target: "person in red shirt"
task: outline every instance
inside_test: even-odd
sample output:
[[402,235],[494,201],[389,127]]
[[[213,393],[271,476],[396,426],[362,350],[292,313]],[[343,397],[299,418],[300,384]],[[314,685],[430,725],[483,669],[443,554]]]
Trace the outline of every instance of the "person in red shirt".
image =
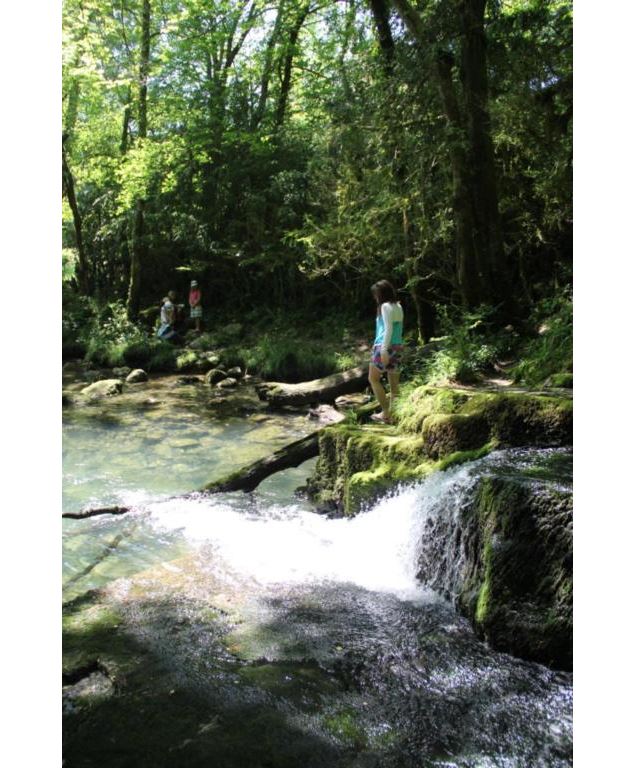
[[191,281],[191,286],[189,295],[190,317],[195,320],[195,325],[197,333],[201,331],[202,308],[201,301],[201,292],[196,280]]

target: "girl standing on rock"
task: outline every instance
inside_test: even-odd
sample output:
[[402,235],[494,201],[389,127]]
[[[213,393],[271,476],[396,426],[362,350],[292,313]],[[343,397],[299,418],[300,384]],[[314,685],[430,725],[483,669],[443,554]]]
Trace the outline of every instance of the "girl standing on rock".
[[189,295],[190,313],[190,317],[195,320],[196,331],[200,333],[201,329],[202,308],[201,303],[201,293],[196,280],[191,281],[191,286]]
[[[371,291],[377,304],[376,321],[376,330],[368,376],[371,387],[382,409],[381,414],[374,414],[370,417],[376,422],[391,424],[391,412],[399,390],[399,364],[401,356],[404,312],[397,299],[395,289],[387,280],[380,280],[372,286]],[[390,402],[381,381],[383,372],[387,373],[390,389]]]

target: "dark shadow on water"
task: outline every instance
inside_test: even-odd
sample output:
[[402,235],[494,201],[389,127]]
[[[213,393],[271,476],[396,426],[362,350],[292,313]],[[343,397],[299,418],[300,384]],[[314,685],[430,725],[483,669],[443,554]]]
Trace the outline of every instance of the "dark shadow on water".
[[86,618],[67,625],[63,639],[68,679],[74,680],[72,666],[104,670],[113,682],[112,690],[81,700],[67,687],[64,726],[65,768],[161,768],[165,767],[248,768],[478,768],[489,758],[488,766],[563,768],[571,764],[570,733],[556,740],[548,730],[569,708],[565,686],[551,671],[495,653],[476,639],[466,623],[446,603],[415,605],[353,587],[336,586],[291,589],[286,595],[262,599],[259,620],[245,627],[203,601],[170,593],[117,601],[94,592],[68,603],[64,613]]

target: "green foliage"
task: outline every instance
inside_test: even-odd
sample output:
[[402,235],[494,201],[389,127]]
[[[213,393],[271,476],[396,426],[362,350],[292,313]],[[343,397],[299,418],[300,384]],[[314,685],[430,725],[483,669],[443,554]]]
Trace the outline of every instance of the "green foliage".
[[129,366],[145,368],[149,370],[173,370],[175,353],[170,345],[154,337],[149,336],[147,332],[128,320],[122,302],[114,302],[101,306],[93,300],[78,295],[67,288],[63,294],[63,357],[84,357],[95,364],[107,367]]
[[521,361],[513,368],[513,374],[519,382],[531,385],[541,385],[548,377],[558,374],[572,373],[573,367],[573,316],[570,292],[566,290],[561,296],[539,302],[531,317],[538,334],[524,345],[521,354]]
[[62,291],[63,308],[62,317],[62,350],[63,358],[83,357],[86,351],[84,342],[80,337],[83,329],[93,316],[93,304],[89,298],[80,296],[71,289],[67,284],[63,282]]
[[97,364],[109,367],[121,366],[126,364],[125,355],[129,347],[138,348],[147,338],[147,334],[134,324],[128,320],[123,302],[111,302],[98,310],[94,316],[92,322],[83,330],[82,335],[86,341],[87,347],[86,359]]
[[67,283],[74,279],[77,259],[77,251],[73,248],[62,248],[62,282]]
[[495,374],[494,364],[512,355],[518,342],[518,333],[511,328],[500,329],[494,320],[494,310],[490,307],[482,307],[472,312],[440,306],[438,310],[441,329],[446,334],[440,339],[434,340],[431,345],[418,347],[409,355],[405,367],[405,374],[419,383],[439,384],[456,382],[461,383],[475,383],[485,374]]
[[284,335],[277,333],[265,333],[254,346],[240,348],[237,352],[223,352],[222,359],[225,364],[238,364],[246,368],[249,372],[265,379],[296,382],[319,378],[341,370],[342,363],[348,362],[346,356],[342,356],[333,348],[325,348],[321,343],[308,341],[295,335]]

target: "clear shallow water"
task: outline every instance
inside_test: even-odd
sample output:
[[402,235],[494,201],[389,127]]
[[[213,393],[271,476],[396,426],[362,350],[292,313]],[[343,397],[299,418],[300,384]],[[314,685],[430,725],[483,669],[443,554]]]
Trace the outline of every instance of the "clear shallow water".
[[[260,458],[288,442],[304,435],[313,427],[303,415],[276,416],[264,413],[252,388],[246,386],[226,397],[203,386],[179,385],[176,377],[163,377],[144,384],[126,388],[126,395],[63,410],[63,487],[62,510],[66,512],[112,504],[145,505],[150,501],[192,491],[238,467]],[[179,557],[192,550],[180,532],[156,530],[144,512],[123,518],[104,516],[82,521],[63,519],[63,579],[65,600],[114,579],[145,569],[154,563]],[[86,383],[71,379],[65,383],[67,391],[79,391]],[[296,487],[307,475],[295,481],[292,473],[290,482]],[[282,492],[287,492],[283,481],[280,485]]]
[[[277,734],[299,757],[284,765],[419,768],[426,766],[473,768],[557,768],[571,764],[571,678],[489,650],[447,603],[416,581],[418,546],[427,516],[463,503],[480,472],[522,475],[528,482],[568,484],[569,453],[549,451],[503,452],[397,491],[354,520],[331,520],[317,515],[291,492],[309,474],[307,465],[269,478],[254,494],[225,494],[206,499],[160,501],[160,495],[191,489],[148,468],[143,484],[135,468],[148,458],[137,450],[127,451],[128,463],[114,463],[122,438],[131,445],[143,438],[143,426],[133,413],[130,423],[104,429],[84,424],[65,424],[65,472],[79,480],[68,503],[147,499],[142,510],[120,518],[103,517],[65,523],[64,560],[67,598],[116,579],[127,621],[147,649],[164,660],[166,675],[198,691],[223,713],[251,708],[285,716],[285,731]],[[291,422],[267,433],[247,429],[243,422],[212,423],[201,450],[190,448],[196,486],[247,461],[242,450],[265,452],[294,437],[300,424]],[[231,617],[224,639],[195,630],[196,601],[211,600]],[[200,417],[162,425],[166,438],[200,428]],[[226,733],[237,727],[247,743],[263,736],[227,714]],[[223,765],[261,765],[256,746],[255,757],[224,757]],[[134,574],[147,568],[142,597],[129,600],[130,589],[140,589]],[[217,733],[209,755],[221,755],[224,741]],[[99,454],[83,459],[87,445]],[[168,462],[185,446],[173,446]]]

